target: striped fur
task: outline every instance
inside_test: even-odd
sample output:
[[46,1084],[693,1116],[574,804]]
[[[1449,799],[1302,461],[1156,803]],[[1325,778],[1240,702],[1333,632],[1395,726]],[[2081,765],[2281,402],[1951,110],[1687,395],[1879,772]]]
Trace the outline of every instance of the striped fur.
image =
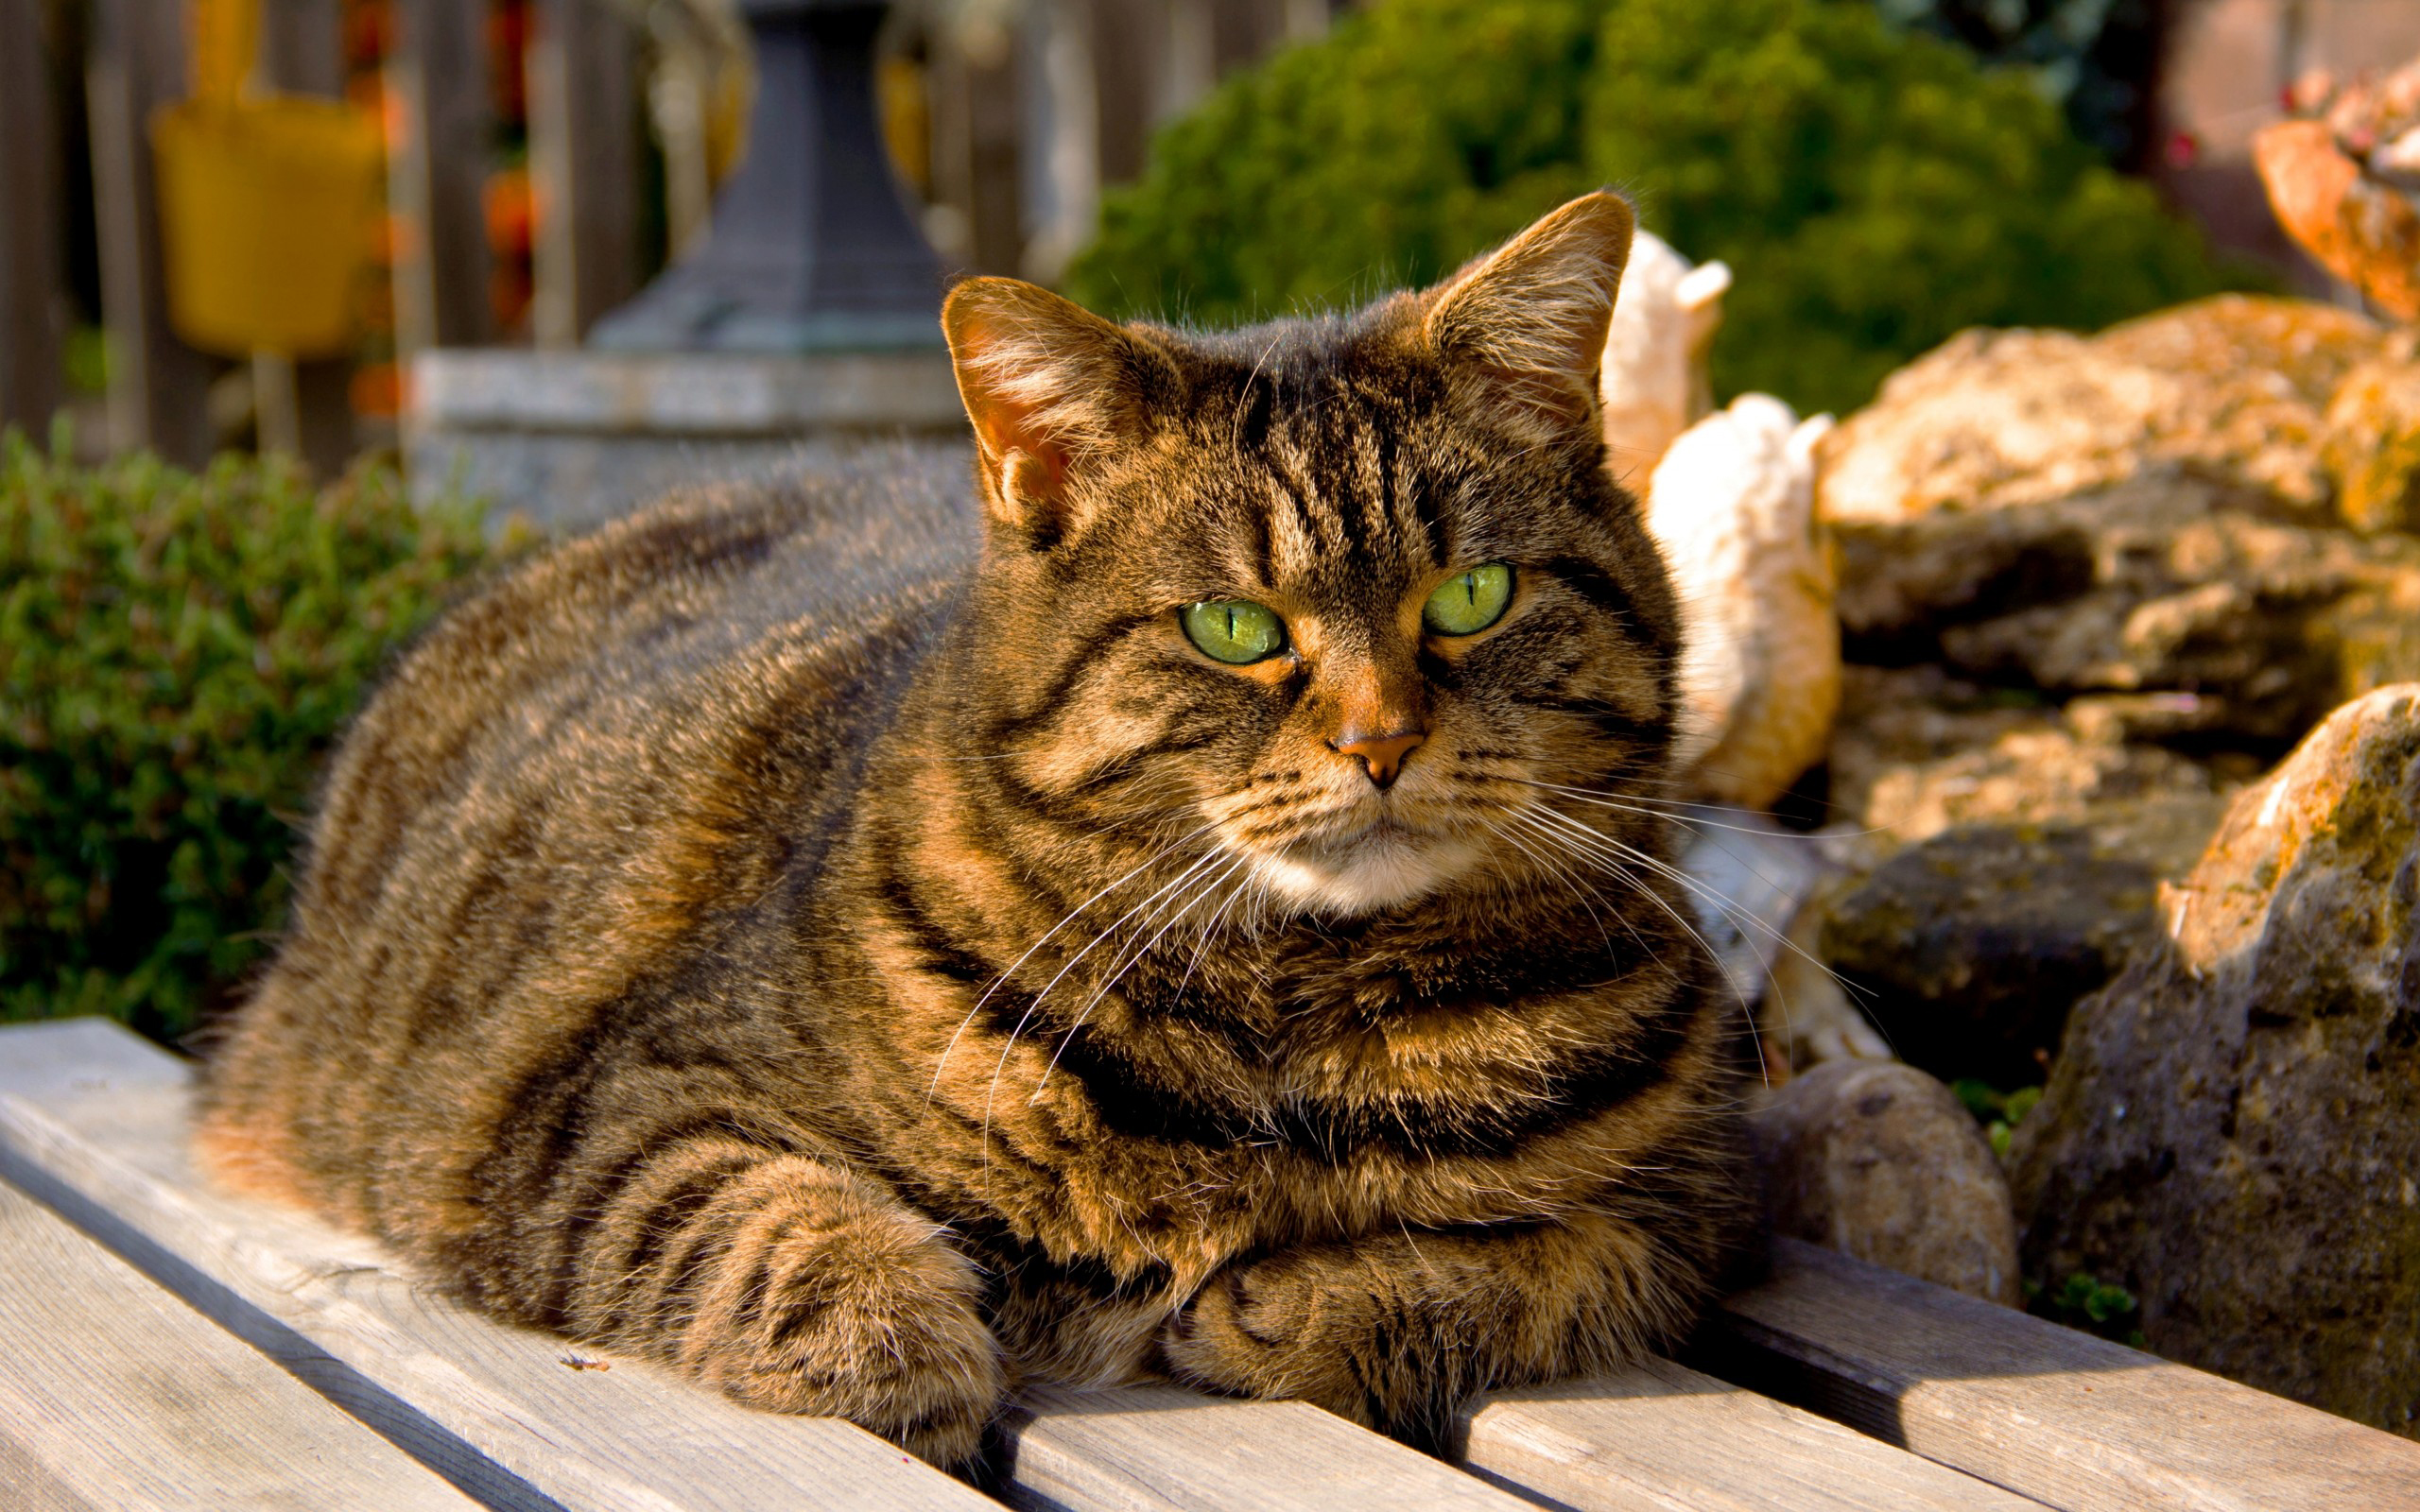
[[[946,315],[977,427],[982,507],[903,460],[837,480],[694,494],[548,553],[450,615],[404,662],[353,730],[325,781],[288,939],[212,1059],[198,1140],[224,1180],[309,1204],[379,1236],[500,1315],[664,1360],[766,1408],[845,1415],[943,1463],[963,1459],[1015,1381],[1116,1382],[1157,1371],[1232,1393],[1300,1397],[1425,1444],[1470,1390],[1602,1367],[1685,1329],[1742,1232],[1736,1032],[1671,884],[1654,805],[1590,806],[1560,787],[1651,798],[1670,742],[1677,635],[1672,597],[1634,504],[1608,481],[1586,396],[1630,223],[1618,200],[1592,196],[1438,292],[1216,337],[1102,323],[1022,284],[962,285]],[[1287,615],[1295,651],[1243,669],[1211,662],[1182,637],[1180,605],[1243,595]],[[1512,562],[1516,598],[1497,627],[1453,642],[1421,634],[1419,603],[1454,570]],[[1385,790],[1329,742],[1368,709],[1419,719],[1427,735]]]

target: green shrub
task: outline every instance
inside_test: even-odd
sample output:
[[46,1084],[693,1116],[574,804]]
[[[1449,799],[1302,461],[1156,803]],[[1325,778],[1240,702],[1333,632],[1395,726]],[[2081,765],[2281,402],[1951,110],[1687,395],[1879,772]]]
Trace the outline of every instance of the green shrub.
[[1953,43],[1888,26],[1868,5],[1812,0],[1388,0],[1341,21],[1327,37],[1233,77],[1156,140],[1145,177],[1105,198],[1098,239],[1068,270],[1069,292],[1105,311],[1224,322],[1348,302],[1388,286],[1432,280],[1568,196],[1608,182],[1634,196],[1646,225],[1695,259],[1725,258],[1737,275],[1713,360],[1719,390],[1769,389],[1808,408],[1852,408],[1893,368],[1970,324],[2048,324],[2092,328],[2225,284],[2197,232],[2161,211],[2149,189],[2110,171],[2019,73],[1989,73]]
[[368,467],[317,495],[290,466],[226,457],[197,477],[145,456],[82,469],[13,435],[0,436],[0,1021],[104,1013],[163,1039],[183,1034],[241,984],[279,924],[289,882],[285,868],[319,759],[386,659],[488,555],[475,510],[454,506],[415,512],[392,471]]

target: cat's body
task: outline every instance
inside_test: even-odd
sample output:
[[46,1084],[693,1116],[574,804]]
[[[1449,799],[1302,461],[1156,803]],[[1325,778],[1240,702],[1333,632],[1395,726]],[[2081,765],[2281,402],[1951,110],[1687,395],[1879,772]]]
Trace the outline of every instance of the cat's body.
[[[1472,1389],[1601,1366],[1685,1328],[1740,1228],[1734,1006],[1712,994],[1651,802],[1595,807],[1564,788],[1654,795],[1672,717],[1673,605],[1634,508],[1602,475],[1592,411],[1467,332],[1486,269],[1422,301],[1216,341],[1111,328],[1007,285],[952,306],[990,523],[914,469],[688,499],[548,553],[447,619],[408,658],[351,734],[327,781],[289,940],[213,1063],[200,1147],[229,1180],[301,1200],[376,1233],[497,1313],[673,1362],[752,1402],[851,1417],[943,1460],[965,1455],[1011,1379],[1109,1382],[1157,1369],[1234,1392],[1303,1397],[1425,1442]],[[1181,627],[1184,605],[1252,598],[1283,615],[1284,649],[1233,666]],[[1477,562],[1512,562],[1499,623],[1447,636],[1419,616],[1432,582]],[[1599,257],[1612,233],[1600,198],[1580,225]]]

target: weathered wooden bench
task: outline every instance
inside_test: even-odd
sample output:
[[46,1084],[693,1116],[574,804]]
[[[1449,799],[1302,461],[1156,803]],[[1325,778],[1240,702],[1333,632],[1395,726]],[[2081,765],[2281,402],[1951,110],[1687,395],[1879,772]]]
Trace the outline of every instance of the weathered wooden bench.
[[[0,1029],[0,1505],[11,1509],[158,1507],[982,1508],[996,1503],[846,1422],[752,1414],[648,1366],[489,1322],[400,1272],[372,1246],[284,1211],[225,1197],[194,1177],[184,1145],[187,1065],[111,1024],[88,1020]],[[1457,1465],[1428,1458],[1304,1404],[1227,1401],[1167,1386],[1029,1396],[1007,1423],[1005,1499],[1018,1506],[1070,1509],[1426,1508],[2166,1508],[2420,1509],[2420,1445],[1805,1245],[1784,1242],[1771,1280],[1722,1303],[1685,1364],[1657,1360],[1606,1379],[1500,1394],[1467,1407]]]

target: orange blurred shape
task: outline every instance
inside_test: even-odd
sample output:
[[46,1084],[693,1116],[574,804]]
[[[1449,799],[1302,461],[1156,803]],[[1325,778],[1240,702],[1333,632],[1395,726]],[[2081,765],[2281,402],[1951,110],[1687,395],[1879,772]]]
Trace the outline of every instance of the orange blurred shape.
[[411,124],[407,103],[402,92],[388,88],[383,74],[367,73],[355,76],[349,83],[347,93],[356,105],[375,112],[379,122],[382,139],[390,154],[411,136]]
[[379,217],[372,256],[374,261],[384,266],[394,266],[406,260],[421,245],[416,226],[407,217],[389,212]]
[[481,193],[489,246],[497,256],[527,256],[531,246],[535,213],[531,179],[525,165],[497,170],[487,178]]
[[389,361],[358,367],[353,374],[349,387],[349,401],[355,414],[371,418],[392,418],[401,412],[404,384],[400,369],[394,362]]
[[2363,177],[2359,162],[2342,151],[2326,122],[2292,119],[2264,128],[2253,141],[2256,164],[2279,224],[2325,267],[2355,286],[2398,319],[2420,318],[2420,211],[2395,190]]

